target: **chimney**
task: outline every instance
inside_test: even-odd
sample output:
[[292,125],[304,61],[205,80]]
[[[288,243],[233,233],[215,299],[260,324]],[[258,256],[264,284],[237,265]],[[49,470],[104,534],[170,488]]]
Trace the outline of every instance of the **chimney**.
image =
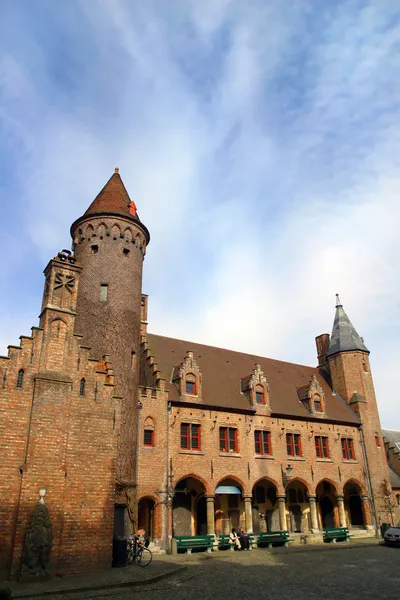
[[329,347],[330,339],[330,335],[326,333],[320,335],[315,338],[317,350],[318,364],[319,367],[325,367],[327,362],[326,355]]

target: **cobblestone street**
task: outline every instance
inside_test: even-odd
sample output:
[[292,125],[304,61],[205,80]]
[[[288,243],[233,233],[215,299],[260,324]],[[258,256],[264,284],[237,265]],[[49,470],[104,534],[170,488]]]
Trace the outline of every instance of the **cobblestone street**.
[[[123,600],[143,596],[148,600],[155,600],[162,596],[166,600],[184,600],[198,596],[203,600],[233,600],[245,598],[296,598],[296,600],[323,599],[354,599],[395,600],[400,598],[400,549],[379,546],[356,549],[342,549],[332,552],[282,553],[282,555],[261,551],[255,551],[251,553],[225,553],[219,557],[208,560],[192,558],[185,563],[188,568],[167,579],[146,586],[64,594],[63,597],[72,600],[97,598]],[[60,600],[60,595],[46,596],[47,600]]]

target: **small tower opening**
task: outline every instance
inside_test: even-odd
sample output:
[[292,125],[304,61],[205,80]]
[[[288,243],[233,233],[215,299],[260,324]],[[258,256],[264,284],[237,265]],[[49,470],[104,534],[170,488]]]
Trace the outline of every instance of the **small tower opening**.
[[130,254],[130,250],[126,248],[124,248],[123,251],[123,256],[126,258],[128,258]]
[[108,297],[108,284],[101,284],[100,289],[100,301],[105,302],[107,301]]
[[97,254],[98,252],[98,245],[91,245],[90,249],[90,253],[93,254]]
[[24,369],[20,369],[18,373],[16,387],[18,388],[22,388],[23,386],[24,373]]
[[82,378],[80,381],[80,388],[79,392],[80,396],[84,396],[85,394],[85,378]]

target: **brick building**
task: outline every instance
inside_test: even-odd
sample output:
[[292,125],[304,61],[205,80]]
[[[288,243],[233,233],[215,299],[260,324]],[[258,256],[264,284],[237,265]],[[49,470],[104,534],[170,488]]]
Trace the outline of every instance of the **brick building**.
[[50,567],[53,572],[66,573],[100,569],[111,564],[112,536],[124,534],[133,527],[144,528],[155,544],[164,549],[172,535],[223,532],[241,524],[249,531],[287,529],[316,538],[323,527],[346,525],[353,529],[372,530],[388,518],[384,495],[390,481],[369,362],[369,352],[344,311],[338,297],[332,335],[324,334],[316,337],[318,367],[308,367],[164,337],[147,333],[147,296],[142,293],[142,264],[150,237],[116,170],[89,208],[71,227],[73,254],[63,250],[47,265],[39,327],[33,327],[31,337],[21,336],[19,346],[10,346],[8,357],[0,357],[0,438],[3,460],[0,466],[0,568],[12,575],[28,565],[25,552],[35,506],[45,504],[50,519],[45,534],[51,541]]

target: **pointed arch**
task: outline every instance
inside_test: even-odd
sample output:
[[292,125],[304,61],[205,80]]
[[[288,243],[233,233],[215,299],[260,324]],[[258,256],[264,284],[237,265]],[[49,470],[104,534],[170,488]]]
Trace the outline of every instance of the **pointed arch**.
[[215,489],[225,481],[228,480],[232,480],[236,482],[240,487],[243,494],[247,493],[247,489],[244,483],[238,476],[231,474],[227,474],[219,480],[215,486]]
[[88,225],[85,232],[86,236],[86,237],[91,238],[94,234],[94,228],[92,224],[88,224]]
[[317,493],[317,490],[320,485],[323,485],[324,482],[329,483],[332,488],[333,488],[332,493],[336,495],[338,494],[339,487],[338,483],[331,479],[326,477],[325,477],[318,481],[318,482],[315,486],[315,492],[313,493]]
[[182,480],[188,479],[190,478],[198,480],[203,486],[205,489],[205,493],[207,494],[211,493],[209,484],[200,476],[194,473],[189,473],[185,475],[178,478],[176,482],[175,487],[177,487]]
[[288,482],[285,487],[285,490],[292,484],[296,482],[298,482],[300,483],[306,488],[307,494],[310,494],[311,489],[311,485],[304,479],[296,476],[296,477],[291,478]]
[[126,227],[124,231],[124,238],[129,241],[131,241],[133,240],[133,236],[132,231],[129,227]]
[[86,395],[85,394],[85,390],[86,382],[85,378],[82,378],[80,381],[79,395],[82,396]]
[[105,223],[103,222],[99,224],[97,228],[97,235],[101,238],[106,236],[107,231],[107,227]]
[[111,237],[114,239],[118,239],[120,236],[121,230],[118,224],[114,223],[111,230]]

